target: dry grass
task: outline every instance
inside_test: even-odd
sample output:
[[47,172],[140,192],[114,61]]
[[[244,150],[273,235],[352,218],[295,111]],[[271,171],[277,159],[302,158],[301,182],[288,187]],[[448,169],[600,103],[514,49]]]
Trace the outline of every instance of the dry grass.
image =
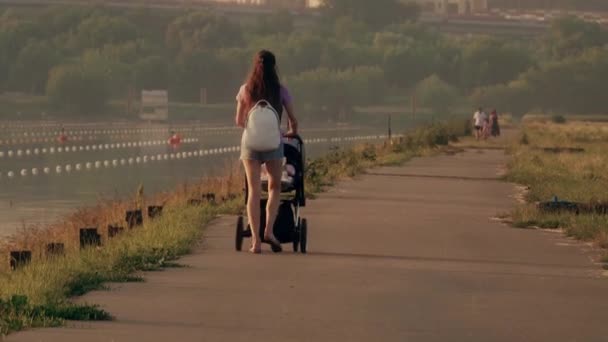
[[[584,240],[597,242],[598,246],[604,247],[608,246],[608,215],[584,214],[577,215],[568,213],[555,214],[540,212],[533,203],[541,201],[549,201],[555,196],[561,200],[587,204],[608,202],[608,131],[608,123],[572,122],[557,124],[549,121],[527,120],[517,144],[512,145],[510,149],[512,156],[507,179],[516,183],[528,185],[530,189],[527,195],[527,201],[531,203],[514,210],[513,217],[516,226],[537,226],[545,228],[563,228],[568,235]],[[573,148],[582,149],[582,152],[549,152],[545,148]]]

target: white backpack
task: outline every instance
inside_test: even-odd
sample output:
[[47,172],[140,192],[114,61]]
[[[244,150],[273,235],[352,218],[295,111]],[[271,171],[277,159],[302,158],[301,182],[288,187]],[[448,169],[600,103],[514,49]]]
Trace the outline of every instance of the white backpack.
[[265,152],[275,150],[279,147],[281,142],[280,121],[279,115],[267,100],[261,100],[250,110],[246,119],[244,132],[242,138],[244,146],[252,151],[261,152]]

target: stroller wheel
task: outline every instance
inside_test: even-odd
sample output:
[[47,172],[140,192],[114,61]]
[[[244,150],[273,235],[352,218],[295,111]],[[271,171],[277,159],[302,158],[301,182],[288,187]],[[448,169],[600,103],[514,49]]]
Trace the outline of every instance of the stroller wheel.
[[235,247],[236,251],[241,251],[242,249],[243,240],[244,228],[244,220],[243,216],[239,216],[237,220],[236,228],[235,243]]
[[307,219],[302,219],[300,227],[300,250],[302,254],[306,254],[307,252]]
[[301,221],[302,220],[298,219],[297,224],[294,231],[293,232],[293,249],[294,253],[297,253],[299,248],[300,238],[300,233]]

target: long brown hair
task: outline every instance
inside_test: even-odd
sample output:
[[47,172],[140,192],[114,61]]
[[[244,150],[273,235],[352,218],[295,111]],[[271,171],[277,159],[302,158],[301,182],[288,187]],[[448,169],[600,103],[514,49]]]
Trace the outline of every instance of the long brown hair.
[[261,100],[266,100],[281,114],[283,110],[281,99],[281,85],[278,74],[276,64],[276,56],[271,52],[263,49],[254,56],[252,69],[246,83],[246,90],[249,96],[249,107]]

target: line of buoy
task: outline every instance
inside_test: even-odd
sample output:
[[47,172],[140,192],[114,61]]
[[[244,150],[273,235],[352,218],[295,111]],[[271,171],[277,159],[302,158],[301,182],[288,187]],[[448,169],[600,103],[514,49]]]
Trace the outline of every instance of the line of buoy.
[[[184,159],[236,152],[240,151],[240,146],[233,146],[229,147],[222,147],[172,153],[163,153],[108,160],[80,163],[74,165],[68,164],[64,165],[57,165],[55,168],[55,174],[69,173],[73,171],[78,171],[95,169],[106,168],[138,164],[146,164],[149,162],[158,162],[179,159]],[[370,140],[386,139],[388,135],[370,135],[366,136],[343,137],[325,138],[320,138],[304,139],[305,143],[309,144],[313,144],[331,142]],[[39,175],[39,168],[34,168],[30,169],[22,169],[19,174],[23,177],[30,175],[35,176]],[[16,174],[13,170],[6,172],[7,178],[14,178]],[[48,167],[42,167],[43,173],[48,175],[52,170]],[[394,137],[400,137],[403,135],[394,135]],[[0,170],[0,179],[3,173]]]
[[[90,151],[98,151],[115,149],[134,148],[138,147],[161,146],[169,145],[168,141],[158,140],[152,141],[125,142],[121,143],[108,143],[91,145],[69,146],[55,146],[35,148],[22,150],[20,149],[15,151],[11,150],[5,151],[0,151],[0,158],[8,157],[9,158],[16,156],[18,157],[45,154],[65,153],[69,152]],[[199,138],[184,138],[181,143],[186,144],[199,143]]]
[[[83,164],[79,163],[74,165],[70,164],[55,166],[55,174],[70,173],[73,171],[77,171],[97,169],[140,164],[146,164],[149,162],[157,162],[178,159],[183,159],[221,154],[231,153],[240,151],[240,147],[235,146],[225,147],[193,151],[187,151],[183,152],[138,156],[118,159],[86,162]],[[38,168],[21,169],[19,173],[23,178],[29,175],[35,176],[39,175]],[[51,173],[51,168],[47,167],[42,167],[43,173],[47,175]],[[14,171],[8,171],[6,174],[8,178],[14,178],[16,175]],[[0,170],[0,179],[3,173]]]
[[[66,136],[74,138],[82,136],[99,135],[115,135],[119,134],[128,135],[138,134],[159,133],[165,134],[172,131],[180,133],[197,132],[227,133],[241,130],[239,128],[229,127],[220,127],[216,128],[202,127],[189,127],[177,128],[165,127],[163,128],[142,128],[120,129],[67,129],[63,132]],[[58,130],[53,130],[51,131],[45,130],[18,132],[12,132],[9,130],[6,134],[10,135],[11,138],[30,137],[56,137],[62,134],[62,131]]]

